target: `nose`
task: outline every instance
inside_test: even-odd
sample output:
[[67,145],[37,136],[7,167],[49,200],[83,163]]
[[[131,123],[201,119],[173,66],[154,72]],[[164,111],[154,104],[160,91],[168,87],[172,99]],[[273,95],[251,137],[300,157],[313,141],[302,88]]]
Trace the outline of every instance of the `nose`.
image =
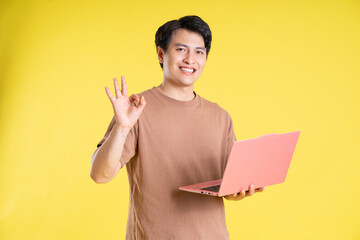
[[190,51],[188,51],[183,59],[183,62],[189,65],[190,65],[194,64],[195,60],[194,62],[194,56],[192,52]]

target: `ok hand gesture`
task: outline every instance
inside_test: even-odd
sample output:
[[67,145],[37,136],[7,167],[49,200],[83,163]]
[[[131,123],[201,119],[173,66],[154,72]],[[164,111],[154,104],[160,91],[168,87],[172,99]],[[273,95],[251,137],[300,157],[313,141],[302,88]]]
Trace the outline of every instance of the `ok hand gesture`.
[[114,83],[116,97],[113,96],[108,87],[105,87],[105,90],[112,104],[117,127],[119,127],[130,130],[134,124],[135,124],[139,117],[146,104],[144,97],[139,95],[131,95],[128,99],[127,93],[127,89],[125,77],[121,76],[121,92],[120,90],[118,82],[116,78],[113,79]]

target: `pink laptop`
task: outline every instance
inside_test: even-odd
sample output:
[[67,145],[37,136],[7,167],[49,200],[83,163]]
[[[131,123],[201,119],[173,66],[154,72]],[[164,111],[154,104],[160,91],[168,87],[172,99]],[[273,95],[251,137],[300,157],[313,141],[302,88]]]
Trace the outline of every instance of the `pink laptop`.
[[286,177],[289,166],[299,137],[300,131],[296,131],[280,134],[270,134],[251,139],[243,140],[234,142],[226,167],[224,174],[222,179],[186,186],[179,187],[180,190],[209,195],[214,196],[223,196],[239,192],[244,189],[247,190],[251,184],[256,188],[272,185],[284,182]]

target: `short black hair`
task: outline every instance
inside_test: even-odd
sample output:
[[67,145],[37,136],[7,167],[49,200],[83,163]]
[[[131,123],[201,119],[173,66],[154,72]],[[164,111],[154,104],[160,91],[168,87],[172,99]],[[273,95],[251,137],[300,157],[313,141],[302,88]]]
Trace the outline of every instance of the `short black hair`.
[[[194,15],[188,15],[190,16],[185,16],[177,20],[169,21],[159,27],[155,35],[155,41],[156,47],[160,46],[166,53],[168,46],[171,41],[173,32],[178,29],[185,29],[193,32],[198,33],[203,37],[207,55],[205,56],[207,57],[211,48],[212,34],[208,24],[199,17]],[[164,64],[160,63],[162,69]]]

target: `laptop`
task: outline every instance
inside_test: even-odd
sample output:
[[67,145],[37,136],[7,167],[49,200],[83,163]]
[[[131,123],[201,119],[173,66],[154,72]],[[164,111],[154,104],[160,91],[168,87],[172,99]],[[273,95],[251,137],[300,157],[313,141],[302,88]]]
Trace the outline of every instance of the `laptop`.
[[180,190],[220,197],[240,192],[242,190],[248,190],[250,185],[254,185],[254,189],[284,182],[286,177],[291,160],[299,137],[300,131],[278,134],[274,133],[261,136],[257,138],[235,141],[231,150],[224,174],[222,179],[185,186],[179,187]]

